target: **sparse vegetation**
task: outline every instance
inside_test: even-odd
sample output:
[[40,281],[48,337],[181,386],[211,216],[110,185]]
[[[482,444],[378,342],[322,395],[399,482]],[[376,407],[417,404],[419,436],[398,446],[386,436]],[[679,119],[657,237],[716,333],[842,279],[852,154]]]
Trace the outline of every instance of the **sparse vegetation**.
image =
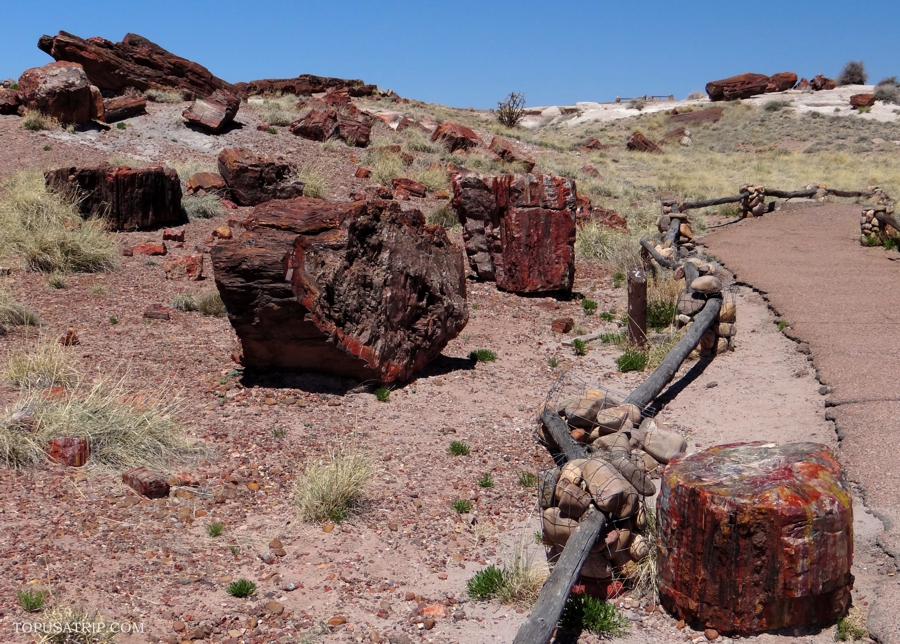
[[702,91],[698,90],[694,90],[689,93],[686,100],[698,100],[706,98],[706,93]]
[[48,276],[47,283],[50,288],[56,290],[63,289],[67,288],[67,284],[63,275],[59,273],[53,273]]
[[127,124],[124,122],[119,122],[118,124],[117,122],[116,128],[120,130],[126,130],[127,128]]
[[504,584],[504,579],[502,571],[493,565],[491,565],[475,574],[467,583],[467,593],[471,599],[484,601],[491,599],[499,594]]
[[454,501],[451,507],[456,513],[462,514],[470,512],[472,507],[470,502],[466,500],[460,499],[455,501]]
[[211,288],[199,292],[195,294],[179,294],[174,297],[172,301],[172,309],[187,312],[192,312],[196,311],[208,316],[217,317],[223,316],[226,312],[225,306],[217,289]]
[[276,97],[268,97],[264,99],[261,109],[260,117],[262,121],[272,126],[287,126],[297,119],[299,115],[297,108],[298,102],[296,96],[290,95],[285,95]]
[[56,339],[44,336],[37,338],[32,345],[19,347],[13,350],[8,359],[3,375],[6,381],[23,389],[47,389],[57,386],[69,386],[78,378],[71,355]]
[[273,437],[277,439],[283,439],[287,434],[287,429],[283,427],[272,427],[272,433]]
[[572,346],[576,356],[582,356],[586,355],[587,351],[587,343],[583,340],[578,338],[572,339]]
[[24,128],[31,131],[54,130],[58,130],[62,128],[61,123],[56,118],[33,109],[26,109],[21,122]]
[[558,359],[554,356],[551,356],[547,358],[548,365],[552,368],[554,368],[558,367],[559,363]]
[[470,453],[470,448],[466,443],[458,441],[452,441],[449,446],[448,451],[450,455],[457,456],[468,456]]
[[498,102],[497,118],[502,125],[509,128],[516,128],[524,117],[525,97],[523,93],[512,92],[502,101]]
[[206,530],[208,535],[214,538],[219,536],[223,534],[224,530],[224,525],[219,522],[214,522],[207,525]]
[[227,592],[231,595],[238,598],[245,598],[250,596],[256,592],[256,584],[244,578],[242,578],[230,584],[227,588]]
[[585,315],[594,315],[598,307],[597,302],[586,298],[581,300],[581,305]]
[[452,228],[460,226],[459,220],[455,210],[447,206],[441,206],[427,215],[426,219],[426,223],[430,225],[438,225],[447,228]]
[[45,610],[43,614],[41,632],[37,640],[38,644],[101,644],[114,641],[116,633],[109,623],[96,610],[90,611],[79,606],[57,605]]
[[630,109],[634,109],[640,111],[646,108],[646,101],[641,98],[633,98],[628,102],[627,107]]
[[876,101],[880,101],[887,104],[900,104],[900,82],[895,75],[881,80],[874,88],[874,94]]
[[35,612],[41,610],[44,606],[47,594],[46,591],[40,590],[20,590],[16,592],[19,605],[27,612]]
[[389,152],[377,152],[379,153],[369,154],[375,158],[369,161],[367,156],[367,162],[371,163],[372,167],[372,172],[371,179],[376,182],[387,186],[391,186],[393,179],[403,176],[404,166],[401,157],[397,154]]
[[478,362],[493,362],[497,360],[497,355],[494,351],[487,349],[478,349],[470,352],[469,359]]
[[521,486],[528,488],[536,487],[539,481],[538,476],[531,472],[527,471],[521,471],[518,476],[518,481]]
[[547,576],[547,566],[537,564],[527,551],[524,542],[520,542],[515,548],[509,562],[500,569],[493,565],[478,572],[467,583],[467,593],[471,599],[483,601],[498,598],[505,603],[529,605],[535,601]]
[[176,88],[171,88],[167,89],[149,89],[144,92],[143,95],[145,99],[151,102],[162,103],[178,103],[183,101],[184,99],[180,90]]
[[300,518],[305,521],[318,522],[329,520],[336,524],[342,521],[358,506],[365,486],[377,470],[369,456],[360,452],[345,452],[334,450],[327,459],[320,459],[308,465],[296,482],[294,492],[295,501]]
[[786,328],[790,326],[788,322],[783,320],[777,322],[777,326],[779,331],[783,331]]
[[297,175],[298,179],[304,183],[303,196],[312,198],[325,199],[328,193],[328,189],[327,180],[325,174],[320,167],[313,164],[307,164],[300,168]]
[[623,616],[619,615],[614,605],[597,599],[585,594],[571,594],[567,601],[560,620],[560,626],[567,631],[577,633],[586,630],[601,636],[622,636],[629,623]]
[[835,627],[835,641],[856,641],[868,637],[869,633],[865,627],[866,615],[863,609],[858,606],[852,606],[847,615],[838,620]]
[[390,394],[390,390],[385,387],[379,387],[374,390],[374,394],[377,400],[383,403],[388,402]]
[[647,367],[648,357],[646,353],[637,349],[627,348],[623,354],[616,361],[617,366],[621,372],[642,371]]
[[102,295],[106,294],[107,290],[105,285],[101,284],[92,285],[90,290],[91,294],[96,295]]
[[13,296],[7,289],[0,287],[0,336],[9,333],[14,327],[23,326],[36,326],[40,324],[40,320],[38,315],[32,311],[18,303]]
[[492,477],[490,473],[486,473],[481,477],[477,481],[477,485],[482,488],[490,488],[494,487],[494,482]]
[[182,207],[190,220],[204,219],[208,219],[219,216],[223,210],[220,198],[214,194],[207,194],[205,195],[185,195],[182,199]]
[[839,86],[848,85],[863,85],[867,83],[868,79],[868,74],[866,73],[863,61],[849,61],[845,66],[836,81]]
[[11,175],[4,184],[4,194],[0,201],[0,258],[12,254],[20,256],[29,269],[48,273],[99,272],[113,269],[117,264],[118,248],[115,239],[106,232],[104,220],[98,219],[83,220],[75,205],[77,196],[73,194],[62,194],[48,190],[41,171],[25,170]]

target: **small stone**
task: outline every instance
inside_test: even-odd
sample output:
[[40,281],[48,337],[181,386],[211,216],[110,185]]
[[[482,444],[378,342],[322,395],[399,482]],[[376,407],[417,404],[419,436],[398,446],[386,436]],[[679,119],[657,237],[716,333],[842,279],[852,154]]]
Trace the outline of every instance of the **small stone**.
[[570,317],[566,317],[562,318],[558,318],[553,320],[551,324],[551,330],[555,333],[567,333],[574,328],[574,319]]
[[425,619],[423,623],[425,630],[429,630],[433,629],[436,623],[435,619],[434,619],[430,617]]
[[212,234],[213,238],[223,239],[225,240],[232,239],[233,234],[230,228],[226,226],[220,226],[215,229]]
[[407,601],[411,601],[415,600],[415,593],[411,592],[407,592],[405,595],[405,600]]
[[285,607],[280,603],[274,600],[270,600],[267,604],[265,608],[265,613],[273,615],[279,615],[283,613]]
[[343,624],[347,622],[347,619],[343,616],[338,615],[331,618],[327,620],[327,623],[332,626],[338,626]]
[[171,319],[168,310],[160,305],[156,305],[143,313],[143,318],[148,319],[155,319],[162,320],[166,321]]
[[160,244],[142,243],[132,248],[132,254],[140,254],[154,256],[163,256],[167,254],[167,248],[165,243]]
[[271,541],[270,540],[269,547],[272,549],[279,549],[283,548],[283,545],[281,541],[277,538],[276,538]]
[[334,528],[334,525],[329,523],[324,526],[323,527],[323,532],[328,533],[332,532]]
[[706,275],[708,276],[699,277],[692,281],[689,287],[694,291],[708,295],[720,292],[722,289],[722,283],[717,277]]
[[820,395],[826,395],[832,392],[832,388],[824,385],[819,387],[818,391]]
[[438,579],[442,580],[446,580],[448,577],[448,575],[447,574],[442,572],[443,573],[438,573]]
[[177,622],[173,622],[173,628],[176,632],[180,632],[185,630],[186,626],[184,622],[182,621],[175,621]]
[[259,555],[260,559],[266,564],[270,564],[274,563],[275,559],[274,555],[270,552],[264,552]]
[[719,638],[719,634],[717,630],[711,628],[707,628],[704,632],[705,637],[710,641],[713,641]]
[[680,630],[684,629],[686,625],[685,620],[682,619],[677,622],[676,627]]
[[259,490],[260,487],[258,483],[254,482],[250,482],[246,484],[246,487],[251,491],[255,491]]
[[706,388],[714,388],[719,384],[715,381],[714,381],[707,383]]

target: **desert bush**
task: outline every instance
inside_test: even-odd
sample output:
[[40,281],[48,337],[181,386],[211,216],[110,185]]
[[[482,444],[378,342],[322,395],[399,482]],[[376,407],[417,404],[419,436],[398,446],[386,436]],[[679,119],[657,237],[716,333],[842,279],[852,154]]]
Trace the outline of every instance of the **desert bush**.
[[433,168],[428,167],[413,174],[413,178],[424,185],[429,191],[446,190],[450,187],[450,181],[447,173],[444,169],[439,167]]
[[36,338],[35,342],[29,346],[20,347],[12,351],[3,372],[4,380],[23,389],[47,389],[57,386],[67,386],[76,381],[78,375],[71,355],[55,338],[45,336]]
[[602,261],[612,272],[627,272],[627,270],[641,266],[639,237],[611,229],[606,226],[592,222],[588,222],[577,231],[575,247],[577,254],[584,258]]
[[55,117],[45,114],[37,110],[29,109],[25,109],[22,121],[22,126],[26,129],[31,131],[52,130],[61,129],[62,125]]
[[0,335],[8,333],[13,327],[20,326],[36,326],[40,324],[40,320],[37,314],[18,303],[10,292],[4,288],[0,288]]
[[368,455],[360,453],[344,453],[340,451],[333,451],[328,459],[320,459],[308,465],[295,484],[294,496],[299,515],[302,520],[314,522],[329,520],[336,523],[342,521],[359,503],[364,487],[376,472],[376,468]]
[[875,100],[887,103],[900,104],[900,82],[895,76],[883,79],[875,86],[874,90]]
[[285,96],[266,98],[263,101],[262,109],[260,117],[266,123],[277,126],[288,126],[298,118],[297,101],[296,96],[286,95]]
[[866,84],[868,79],[868,74],[866,73],[863,61],[849,61],[845,66],[837,79],[837,84],[842,86],[855,84],[862,85]]
[[777,112],[786,109],[788,109],[792,106],[786,101],[774,100],[767,102],[764,106],[764,110],[767,112]]
[[392,153],[378,153],[371,155],[374,159],[372,166],[372,180],[387,186],[391,185],[393,179],[400,177],[404,171],[404,166],[399,155]]
[[172,461],[183,461],[206,454],[204,446],[187,439],[175,417],[180,398],[164,386],[153,392],[139,391],[127,386],[123,379],[114,380],[108,376],[89,387],[78,382],[61,397],[47,398],[41,391],[25,390],[14,406],[6,410],[2,417],[9,418],[15,410],[28,410],[34,421],[35,432],[25,432],[15,423],[0,423],[0,460],[13,467],[33,466],[45,460],[44,446],[53,438],[63,436],[89,439],[91,446],[91,462],[120,471],[140,466],[164,470]]
[[506,127],[514,128],[519,124],[524,116],[525,97],[523,93],[512,92],[502,101],[498,102],[498,106],[497,117],[499,122]]
[[529,605],[535,602],[548,575],[547,566],[536,561],[526,548],[524,542],[519,542],[513,551],[510,561],[500,569],[492,565],[474,575],[467,583],[467,593],[473,599],[485,601],[496,597],[505,603]]
[[646,101],[640,98],[633,98],[628,102],[627,107],[630,109],[635,109],[641,112],[646,106]]
[[149,89],[144,92],[143,95],[145,99],[151,102],[162,103],[178,103],[184,100],[181,90],[174,88],[169,88],[167,89]]
[[224,315],[226,311],[225,306],[218,291],[214,288],[201,291],[196,294],[181,294],[177,295],[173,298],[172,305],[172,309],[188,312],[197,311],[209,316],[220,317]]
[[29,269],[50,273],[95,272],[110,270],[115,267],[118,255],[118,248],[114,238],[107,233],[105,222],[101,219],[84,220],[78,211],[76,195],[53,192],[45,185],[43,174],[35,170],[24,170],[11,175],[3,186],[5,194],[0,200],[0,257],[12,252],[21,255]]
[[408,152],[419,152],[433,154],[445,151],[440,145],[431,142],[429,134],[417,127],[410,127],[402,133],[405,139],[402,144]]
[[[704,91],[694,90],[689,93],[686,100],[699,100],[707,97],[707,95]],[[681,111],[681,109],[678,110]]]
[[614,605],[585,594],[571,594],[568,598],[560,619],[560,625],[567,631],[577,633],[586,630],[601,636],[609,637],[622,636],[629,623],[624,616],[619,615]]
[[448,206],[442,206],[433,211],[426,216],[426,223],[430,225],[439,225],[445,228],[452,228],[461,225],[457,214],[454,209]]
[[297,173],[297,178],[304,183],[303,196],[313,198],[324,199],[327,197],[328,189],[327,180],[324,173],[319,166],[312,164],[308,164],[300,167]]
[[203,195],[187,195],[182,198],[182,207],[189,220],[208,219],[219,216],[223,210],[221,200],[216,194],[207,194]]

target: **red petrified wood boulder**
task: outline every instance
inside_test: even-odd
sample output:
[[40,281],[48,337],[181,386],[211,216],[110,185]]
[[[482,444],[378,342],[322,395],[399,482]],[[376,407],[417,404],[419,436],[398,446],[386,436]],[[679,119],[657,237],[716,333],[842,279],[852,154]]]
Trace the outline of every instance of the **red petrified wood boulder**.
[[221,197],[227,197],[229,194],[229,189],[223,177],[219,173],[209,172],[200,172],[191,176],[186,183],[185,188],[185,194],[201,196],[208,194],[215,194]]
[[103,216],[108,220],[112,229],[121,231],[145,229],[182,222],[181,201],[182,194],[180,180],[175,170],[160,167],[132,168],[125,166],[105,166],[96,168],[62,168],[44,173],[47,186],[78,190],[81,197],[78,206],[81,213],[88,217]]
[[714,107],[703,110],[699,110],[691,112],[685,112],[670,116],[670,121],[674,123],[685,123],[702,122],[717,123],[721,118],[723,113],[723,109],[719,107]]
[[729,101],[746,98],[764,93],[769,83],[769,77],[762,74],[747,73],[707,83],[706,91],[711,101],[719,101],[724,100]]
[[291,165],[279,161],[269,155],[255,153],[245,148],[225,148],[218,154],[218,165],[219,173],[230,190],[236,203],[242,206],[253,206],[274,199],[288,199],[303,195],[304,183],[294,178]]
[[151,499],[168,497],[170,486],[166,478],[161,474],[153,472],[143,467],[139,467],[125,472],[122,476],[122,481],[131,488],[141,495]]
[[636,132],[627,143],[626,146],[627,150],[644,152],[656,154],[663,154],[662,149],[655,143],[646,138],[647,137],[640,132]]
[[341,138],[350,145],[358,147],[364,147],[368,146],[374,119],[366,113],[357,111],[356,115],[342,114],[332,108],[326,109],[314,109],[304,116],[291,124],[289,128],[290,132],[307,139],[323,142],[333,137]]
[[50,461],[72,467],[80,467],[86,464],[90,456],[91,451],[89,441],[85,438],[59,437],[50,440],[46,447],[46,452]]
[[130,87],[143,91],[149,89],[181,89],[193,96],[205,97],[220,89],[235,91],[232,85],[214,76],[203,66],[172,54],[154,43],[136,34],[127,34],[122,42],[116,43],[97,37],[86,40],[63,31],[54,37],[43,35],[38,42],[38,47],[56,60],[80,63],[91,83],[101,89],[120,93]]
[[426,186],[409,178],[402,177],[393,179],[392,182],[395,191],[403,191],[408,196],[423,198],[427,195],[427,190]]
[[189,125],[194,125],[215,134],[222,132],[234,119],[240,107],[240,98],[236,95],[224,90],[216,90],[212,95],[205,99],[196,101],[181,114],[187,121]]
[[125,95],[104,100],[104,119],[107,123],[111,123],[144,114],[146,113],[146,100],[142,97],[138,95]]
[[366,84],[362,80],[325,77],[304,74],[297,77],[288,79],[263,79],[246,82],[236,83],[235,87],[245,96],[262,94],[292,94],[298,96],[304,96],[337,90],[346,90],[350,97],[360,97],[376,95],[380,93],[376,85]]
[[514,144],[496,135],[490,144],[489,149],[507,162],[520,162],[524,167],[524,172],[529,173],[534,169],[535,161],[531,155],[515,146]]
[[780,72],[769,77],[769,82],[766,88],[766,92],[779,92],[791,89],[797,84],[798,78],[797,74],[790,72]]
[[821,74],[815,76],[810,83],[811,88],[815,91],[828,90],[834,90],[837,86],[836,82],[832,79],[825,77]]
[[850,103],[852,108],[855,109],[862,107],[871,107],[875,105],[876,99],[875,95],[870,93],[864,93],[850,96]]
[[476,174],[463,174],[452,177],[453,204],[463,226],[463,237],[470,266],[482,280],[495,281],[502,290],[523,294],[571,291],[574,278],[574,250],[576,211],[576,190],[574,182],[569,179],[547,175],[509,175],[486,177]]
[[482,141],[474,131],[463,125],[447,121],[438,126],[433,133],[431,139],[432,142],[440,142],[445,145],[450,152],[458,150],[465,150],[482,145]]
[[401,211],[396,202],[333,202],[303,197],[291,200],[268,202],[257,207],[243,225],[246,231],[232,240],[221,242],[210,251],[217,285],[242,346],[244,366],[253,369],[276,369],[319,372],[357,379],[387,382],[407,380],[434,358],[465,326],[468,314],[465,298],[465,275],[461,255],[440,226],[426,226],[420,211]]
[[5,88],[0,88],[0,115],[10,115],[17,114],[21,102],[18,91]]
[[162,266],[167,280],[176,280],[185,279],[191,281],[197,281],[203,277],[203,267],[204,261],[202,252],[197,254],[174,257],[164,262]]
[[91,91],[91,84],[81,65],[64,62],[58,62],[26,70],[19,79],[19,96],[21,104],[24,108],[36,110],[52,116],[64,123],[84,124],[91,120],[93,109],[93,99]]
[[850,603],[852,585],[853,525],[852,499],[835,456],[827,446],[811,443],[776,444],[759,442],[719,446],[671,461],[664,471],[658,503],[658,557],[660,576],[659,595],[664,607],[681,619],[697,622],[722,633],[750,634],[760,631],[832,622],[844,614]]

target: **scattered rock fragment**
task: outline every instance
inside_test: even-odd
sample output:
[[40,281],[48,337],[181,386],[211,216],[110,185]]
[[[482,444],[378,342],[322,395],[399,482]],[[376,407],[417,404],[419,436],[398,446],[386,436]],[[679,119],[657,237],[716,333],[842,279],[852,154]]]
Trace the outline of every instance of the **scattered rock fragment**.
[[170,488],[168,481],[163,475],[149,470],[143,467],[139,467],[125,472],[122,476],[122,481],[128,486],[141,495],[151,499],[168,497]]

